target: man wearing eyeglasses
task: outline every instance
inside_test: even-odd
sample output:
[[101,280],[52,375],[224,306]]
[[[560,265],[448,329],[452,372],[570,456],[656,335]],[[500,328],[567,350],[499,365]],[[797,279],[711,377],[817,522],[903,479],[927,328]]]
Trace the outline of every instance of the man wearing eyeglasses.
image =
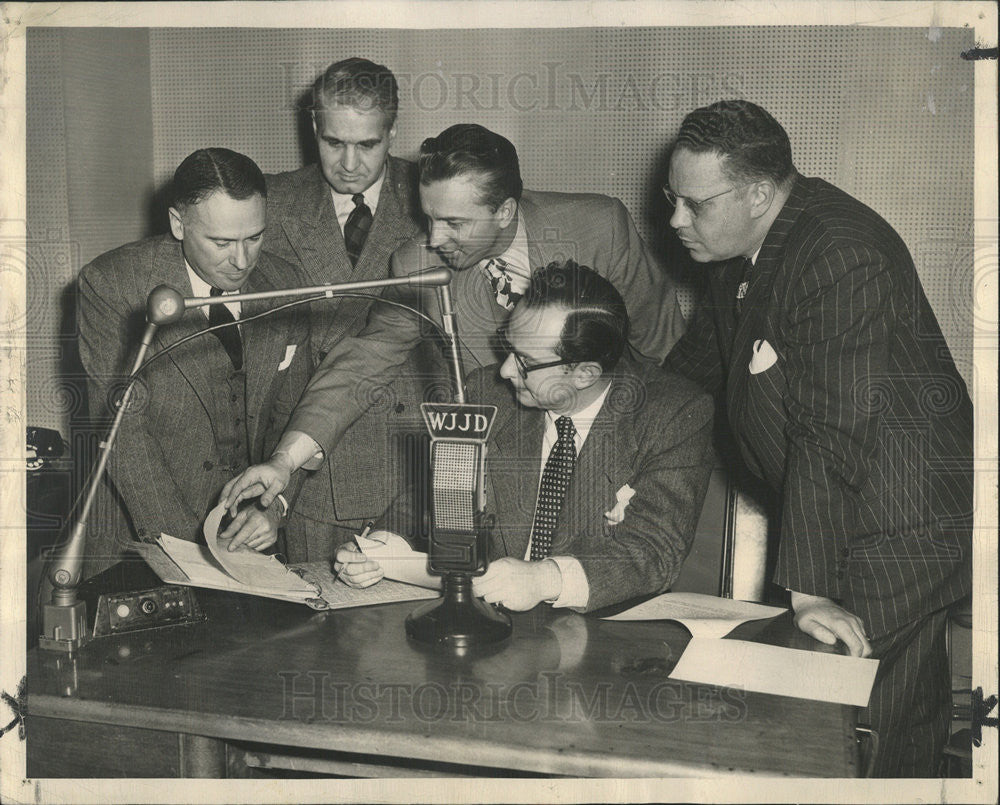
[[[489,569],[472,583],[475,594],[513,610],[528,610],[543,601],[588,611],[667,589],[675,580],[690,547],[712,465],[711,438],[712,402],[692,383],[649,364],[640,365],[624,356],[630,320],[623,300],[609,280],[569,260],[534,272],[525,294],[498,335],[507,357],[500,366],[478,370],[469,377],[470,400],[498,407],[487,453],[486,511],[497,519],[491,537]],[[338,550],[336,568],[346,583],[366,587],[383,578],[380,566],[348,542]],[[392,523],[412,523],[408,499],[403,498],[386,517]]]
[[[523,189],[516,149],[508,139],[477,124],[458,124],[423,142],[419,161],[421,206],[428,224],[428,237],[408,242],[392,255],[391,273],[398,277],[443,263],[457,271],[451,286],[465,370],[496,361],[495,331],[507,318],[528,286],[533,269],[567,257],[590,266],[620,289],[633,323],[629,344],[637,356],[659,364],[684,330],[672,279],[648,252],[622,202],[602,195],[537,192]],[[262,504],[284,489],[295,469],[312,469],[318,449],[328,454],[392,377],[429,331],[412,313],[386,305],[375,305],[362,332],[333,346],[314,376],[274,454],[267,463],[253,467],[227,485],[224,500],[229,506],[249,496],[262,495]],[[440,322],[438,299],[433,287],[386,291],[384,299],[406,303]]]
[[670,159],[667,196],[674,207],[670,222],[694,260],[708,266],[708,299],[664,365],[721,396],[741,454],[749,468],[775,490],[780,500],[780,540],[775,581],[790,591],[797,627],[824,643],[841,643],[852,656],[876,656],[880,666],[867,717],[880,738],[875,767],[877,776],[934,776],[950,717],[950,677],[944,643],[947,607],[971,591],[972,461],[972,406],[903,241],[878,214],[823,180],[799,176],[794,167],[787,133],[769,113],[748,101],[723,101],[690,113],[683,122]]

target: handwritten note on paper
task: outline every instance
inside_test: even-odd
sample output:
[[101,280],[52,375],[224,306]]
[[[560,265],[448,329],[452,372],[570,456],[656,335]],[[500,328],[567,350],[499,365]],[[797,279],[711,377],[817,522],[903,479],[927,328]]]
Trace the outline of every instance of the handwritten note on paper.
[[878,666],[878,660],[787,648],[744,641],[710,639],[693,637],[669,677],[675,679],[806,699],[853,705],[861,707],[867,706]]
[[784,608],[723,598],[695,593],[664,593],[616,615],[605,618],[609,620],[671,620],[681,623],[694,637],[721,638],[738,626],[749,621],[774,617],[784,612]]
[[378,562],[385,574],[385,578],[432,589],[441,589],[441,576],[432,576],[427,571],[428,557],[426,553],[415,551],[401,536],[385,531],[376,531],[366,537],[356,536],[358,546],[366,556]]

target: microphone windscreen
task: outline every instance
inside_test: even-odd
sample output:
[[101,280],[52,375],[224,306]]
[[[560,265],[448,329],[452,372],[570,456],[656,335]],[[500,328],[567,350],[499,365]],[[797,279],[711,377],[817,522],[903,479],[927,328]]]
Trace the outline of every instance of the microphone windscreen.
[[410,273],[408,277],[411,284],[430,286],[446,286],[450,284],[453,276],[453,271],[445,266],[439,266]]
[[147,321],[157,325],[162,325],[178,321],[184,314],[184,297],[179,291],[168,285],[159,285],[152,290],[147,299],[146,313]]

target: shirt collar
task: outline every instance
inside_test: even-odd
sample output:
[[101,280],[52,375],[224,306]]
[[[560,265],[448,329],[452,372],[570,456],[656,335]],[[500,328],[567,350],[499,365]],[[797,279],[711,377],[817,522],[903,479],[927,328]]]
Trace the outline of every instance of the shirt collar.
[[[190,265],[185,258],[185,267],[187,271],[191,287],[193,297],[209,297],[211,294],[212,286],[201,277]],[[241,311],[241,303],[238,300],[225,303],[235,317],[239,318]],[[222,295],[225,296],[242,292],[239,290],[234,291],[223,291]],[[209,306],[206,305],[201,308],[203,313],[207,316],[209,315]]]
[[493,259],[503,260],[507,265],[508,272],[511,277],[512,290],[523,294],[530,282],[531,271],[526,233],[518,210],[512,225],[516,227],[512,241],[502,253],[494,258],[486,258],[481,261],[478,267],[482,269]]
[[[381,173],[374,183],[363,192],[364,202],[374,214],[378,205],[387,170],[386,164],[384,164]],[[331,186],[330,190],[338,220],[346,220],[355,207],[353,200],[353,194],[343,194],[336,192]]]
[[[569,415],[573,422],[576,433],[576,441],[578,449],[582,446],[610,391],[613,381],[604,390],[601,395],[590,404],[576,413]],[[551,411],[546,411],[546,428],[556,432],[555,422],[563,414],[557,414]]]

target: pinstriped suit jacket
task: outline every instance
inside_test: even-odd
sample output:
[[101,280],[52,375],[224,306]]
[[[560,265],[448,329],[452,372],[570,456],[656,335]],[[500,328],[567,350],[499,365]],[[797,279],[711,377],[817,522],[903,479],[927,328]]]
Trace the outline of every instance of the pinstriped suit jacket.
[[[356,266],[351,266],[327,182],[316,163],[292,172],[268,176],[268,226],[264,248],[303,268],[310,285],[384,278],[389,274],[389,257],[399,245],[420,233],[422,220],[417,199],[415,164],[389,157],[379,201],[368,236]],[[356,422],[322,468],[305,479],[295,504],[296,512],[319,522],[377,517],[397,492],[398,473],[390,470],[390,434],[397,425],[410,425],[423,432],[418,406],[422,389],[421,369],[415,365],[390,387],[384,383],[370,395],[377,404]],[[314,366],[343,338],[355,335],[363,327],[371,302],[344,298],[320,301],[311,310],[313,337],[312,355]],[[289,533],[289,552],[295,554],[296,533]]]
[[[580,452],[553,537],[552,555],[571,555],[581,562],[591,591],[586,610],[598,609],[638,596],[661,592],[675,581],[691,546],[714,459],[711,446],[712,402],[694,383],[654,366],[623,360],[613,375],[612,386]],[[471,372],[467,382],[469,401],[499,408],[488,444],[486,474],[486,513],[495,515],[496,523],[491,535],[490,560],[507,556],[523,559],[528,547],[540,477],[545,411],[519,406],[508,383],[497,375],[497,365]],[[390,510],[386,521],[405,535],[416,525],[412,521],[413,502],[405,495]],[[620,522],[612,526],[604,515],[615,507],[617,493],[626,483],[636,491]]]
[[[524,191],[518,211],[526,231],[531,269],[536,270],[555,260],[574,259],[609,278],[622,293],[632,320],[631,344],[639,354],[661,361],[685,328],[672,280],[651,257],[620,200],[600,195]],[[432,330],[408,313],[383,305],[374,307],[364,330],[356,337],[344,339],[334,347],[314,376],[289,427],[307,433],[327,449],[338,442],[348,427],[364,410],[373,389],[400,369],[412,349]],[[471,269],[457,272],[451,286],[465,370],[494,363],[500,356],[495,349],[495,330],[510,316],[496,302],[484,273]],[[398,277],[444,262],[423,240],[408,242],[392,256],[391,272]],[[434,288],[387,289],[385,296],[416,307],[440,323],[439,306]]]
[[[223,485],[238,469],[223,465],[214,433],[240,414],[217,388],[226,380],[212,374],[212,366],[227,369],[229,358],[217,338],[205,334],[150,365],[135,393],[133,411],[125,415],[109,466],[110,482],[133,527],[129,529],[123,510],[105,493],[87,535],[88,576],[115,562],[127,540],[167,532],[179,538],[198,540],[204,516],[214,504]],[[88,376],[88,396],[93,418],[110,416],[106,401],[131,367],[143,327],[147,293],[164,283],[190,296],[191,290],[180,244],[167,234],[126,245],[98,257],[80,272],[80,355]],[[244,462],[263,460],[281,431],[309,375],[307,320],[291,311],[241,325],[246,383],[246,441]],[[243,289],[248,293],[298,285],[303,281],[295,267],[264,253]],[[177,322],[157,330],[151,354],[208,325],[204,312],[192,308]],[[275,303],[243,302],[242,321]]]
[[[822,180],[798,177],[790,196],[768,234],[750,276],[750,285],[737,323],[734,300],[740,260],[714,266],[710,275],[708,301],[665,365],[724,395],[729,421],[748,467],[778,492],[781,502],[777,583],[793,590],[839,599],[866,622],[870,635],[880,636],[962,597],[971,589],[972,409],[970,399],[921,287],[909,251],[894,230],[871,209]],[[765,371],[751,374],[749,367],[756,340],[765,339],[777,353],[777,362]]]

